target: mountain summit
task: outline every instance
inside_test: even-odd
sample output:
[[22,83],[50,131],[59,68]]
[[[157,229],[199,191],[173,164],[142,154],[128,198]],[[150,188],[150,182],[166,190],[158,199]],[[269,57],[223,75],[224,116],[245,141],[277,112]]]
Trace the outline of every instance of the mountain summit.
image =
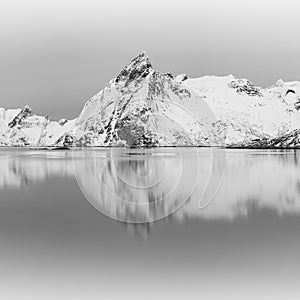
[[152,69],[153,71],[149,58],[146,53],[147,52],[142,52],[131,61],[119,74],[116,78],[115,81],[117,83],[120,81],[125,81],[128,83],[127,84],[131,81],[146,77],[150,72]]
[[[150,146],[203,145],[205,141],[207,133],[204,128],[204,117],[212,114],[203,100],[192,90],[176,82],[170,74],[163,74],[154,70],[147,56],[144,52],[133,59],[108,86],[93,97],[88,101],[78,119],[76,129],[72,137],[66,137],[77,145],[112,146],[118,145],[123,146],[135,146],[139,147]],[[189,112],[198,113],[198,120]]]

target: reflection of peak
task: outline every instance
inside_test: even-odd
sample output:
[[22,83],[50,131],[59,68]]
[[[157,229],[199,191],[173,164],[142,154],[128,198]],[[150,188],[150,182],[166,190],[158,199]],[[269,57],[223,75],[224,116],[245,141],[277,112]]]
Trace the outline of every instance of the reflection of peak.
[[26,186],[34,182],[45,181],[52,177],[60,177],[73,176],[73,166],[72,159],[68,159],[67,153],[47,152],[40,151],[36,157],[37,152],[32,152],[32,156],[30,153],[15,152],[13,156],[9,156],[10,152],[4,152],[0,153],[3,155],[0,162],[0,190],[4,187],[19,187]]
[[[185,218],[214,219],[226,219],[231,220],[265,210],[269,210],[279,214],[283,212],[300,213],[299,192],[299,167],[293,159],[293,153],[273,157],[264,156],[265,164],[261,164],[254,153],[250,159],[245,156],[234,156],[226,158],[226,174],[218,191],[211,202],[203,209],[199,209],[199,203],[207,177],[211,169],[211,163],[206,155],[200,159],[199,177],[195,180],[195,174],[189,174],[193,168],[193,160],[190,152],[180,157],[175,155],[170,157],[162,156],[147,157],[131,156],[128,160],[119,159],[116,154],[111,160],[98,159],[96,165],[94,156],[75,162],[74,166],[78,183],[87,200],[91,202],[94,207],[103,213],[115,219],[129,223],[149,222],[167,216],[180,220]],[[212,178],[219,178],[223,170],[222,156],[217,156],[213,159],[217,160]],[[141,231],[146,235],[148,228],[141,226],[130,226],[132,231],[140,235]],[[164,179],[157,184],[153,185],[160,174],[164,174]],[[250,177],[244,177],[245,170],[249,170]],[[214,188],[210,186],[208,194],[214,193]],[[236,186],[236,178],[239,178],[239,184]],[[207,203],[203,198],[201,205]],[[126,181],[119,179],[126,177]],[[276,181],[276,186],[272,183]]]
[[133,223],[125,223],[128,231],[132,233],[133,235],[142,239],[142,240],[146,240],[150,232],[150,228],[152,223],[139,223],[141,224]]
[[152,69],[152,66],[148,56],[147,56],[145,52],[142,52],[133,59],[120,73],[115,80],[115,82],[124,81],[132,81],[137,79],[141,77],[145,77],[149,74]]
[[[257,214],[261,212],[271,212],[275,215],[285,213],[300,214],[299,161],[300,154],[296,152],[287,152],[276,155],[264,155],[263,159],[264,163],[257,157],[257,152],[243,155],[239,154],[226,157],[226,172],[219,190],[215,193],[215,189],[207,187],[215,196],[204,209],[199,209],[199,202],[209,174],[213,170],[212,178],[217,178],[223,171],[221,155],[214,157],[216,164],[212,170],[211,159],[205,149],[196,159],[201,168],[194,171],[195,161],[190,150],[181,156],[175,155],[176,151],[172,150],[163,153],[155,151],[144,152],[143,156],[132,150],[120,149],[103,157],[99,150],[79,151],[16,151],[11,156],[11,150],[2,150],[0,162],[0,194],[3,187],[21,187],[39,181],[45,181],[53,177],[74,177],[74,169],[77,182],[89,202],[101,212],[118,220],[123,220],[130,231],[142,238],[146,239],[150,229],[156,223],[135,225],[129,223],[138,220],[157,220],[169,214],[168,220],[179,222],[189,219],[215,220],[224,219],[232,220]],[[246,169],[248,176],[244,176]],[[162,178],[161,182],[156,180]]]

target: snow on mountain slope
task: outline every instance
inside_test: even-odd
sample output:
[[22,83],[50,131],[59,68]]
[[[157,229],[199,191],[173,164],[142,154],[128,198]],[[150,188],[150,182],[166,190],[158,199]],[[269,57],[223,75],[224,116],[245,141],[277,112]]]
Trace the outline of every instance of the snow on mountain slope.
[[248,145],[254,140],[271,139],[280,136],[300,127],[300,113],[298,110],[300,107],[300,82],[284,82],[280,80],[272,87],[264,89],[255,86],[246,79],[238,79],[231,75],[222,77],[210,76],[205,76],[200,78],[190,79],[185,79],[182,84],[196,91],[201,98],[205,100],[216,116],[218,120],[214,127],[215,135],[222,134],[224,138],[224,146],[243,146]]
[[23,109],[7,110],[0,108],[0,146],[50,146],[55,144],[60,137],[74,128],[76,120],[67,121],[62,123],[53,121],[48,117],[39,116],[35,115],[29,106],[25,106]]
[[205,102],[192,90],[175,81],[170,73],[162,74],[154,70],[148,58],[144,52],[131,61],[109,85],[89,100],[86,104],[76,123],[76,128],[71,135],[67,135],[62,142],[65,145],[72,145],[111,146],[115,145],[138,146],[160,146],[209,145],[213,139],[208,139],[208,129],[215,120],[213,114]]
[[300,83],[278,81],[275,85],[265,89],[257,87],[248,80],[236,78],[232,75],[219,77],[211,76],[189,79],[186,74],[181,74],[174,78],[170,73],[162,74],[154,70],[146,54],[142,53],[123,69],[116,79],[112,80],[107,87],[88,101],[78,119],[76,129],[61,142],[67,145],[90,145],[165,146],[181,145],[230,146],[250,146],[253,141],[260,141],[269,140],[286,134],[300,127]]
[[64,119],[57,122],[52,121],[47,117],[36,116],[28,106],[22,109],[8,110],[0,108],[0,146],[52,146],[56,145],[77,146],[134,146],[138,147],[153,146],[187,146],[278,147],[299,147],[298,130],[300,130],[300,82],[285,82],[279,79],[274,86],[266,88],[257,87],[246,79],[237,79],[233,75],[223,76],[205,76],[198,78],[190,78],[185,74],[180,74],[174,78],[170,73],[161,73],[154,70],[147,56],[144,52],[133,59],[120,73],[116,78],[110,81],[107,87],[88,100],[78,118],[70,121]]

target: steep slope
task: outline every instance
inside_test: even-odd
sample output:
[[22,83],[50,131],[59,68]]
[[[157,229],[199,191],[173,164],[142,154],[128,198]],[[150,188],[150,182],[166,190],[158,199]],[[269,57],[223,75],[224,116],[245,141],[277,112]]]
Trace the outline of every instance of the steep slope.
[[171,74],[163,74],[154,70],[146,54],[142,53],[131,61],[109,85],[89,100],[86,104],[76,123],[76,129],[61,142],[65,145],[113,146],[117,145],[136,146],[160,146],[209,145],[213,139],[208,138],[209,127],[215,119],[213,114],[205,102],[192,90],[175,81]]

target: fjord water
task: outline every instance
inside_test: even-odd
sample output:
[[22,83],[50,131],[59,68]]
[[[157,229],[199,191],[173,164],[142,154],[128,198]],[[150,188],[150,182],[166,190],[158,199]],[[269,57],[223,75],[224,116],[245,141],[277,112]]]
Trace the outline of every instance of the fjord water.
[[0,283],[3,299],[118,299],[144,299],[169,297],[181,299],[205,297],[209,299],[285,299],[297,298],[300,269],[299,257],[300,241],[300,153],[296,150],[231,150],[202,148],[112,149],[102,149],[59,151],[0,149]]

